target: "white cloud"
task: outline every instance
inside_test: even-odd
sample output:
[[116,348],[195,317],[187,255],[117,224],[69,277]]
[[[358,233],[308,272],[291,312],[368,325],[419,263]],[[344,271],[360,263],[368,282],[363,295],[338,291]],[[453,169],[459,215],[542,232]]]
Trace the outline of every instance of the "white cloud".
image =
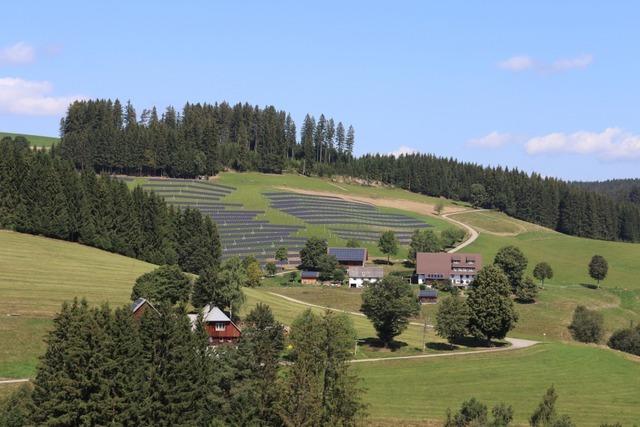
[[498,65],[500,68],[512,71],[522,71],[530,69],[535,66],[533,59],[528,56],[524,55],[516,56],[507,59],[498,63]]
[[498,148],[503,146],[515,140],[514,136],[510,134],[506,133],[501,133],[494,131],[480,138],[472,139],[467,142],[467,145],[476,147],[489,148]]
[[608,128],[599,133],[593,132],[581,131],[569,134],[563,133],[554,133],[529,139],[525,145],[526,152],[531,155],[550,153],[565,153],[585,155],[595,155],[602,159],[608,160],[629,159],[635,159],[640,158],[640,135],[635,135],[618,128]]
[[414,154],[418,153],[418,150],[414,148],[403,145],[396,150],[387,154],[392,155],[396,157],[400,157],[401,155],[405,155]]
[[65,112],[69,104],[78,99],[84,99],[84,96],[51,96],[50,94],[53,90],[53,86],[48,81],[32,81],[19,78],[9,77],[0,78],[0,111],[17,114],[32,115],[59,115]]
[[24,42],[18,42],[14,44],[0,49],[0,63],[13,64],[24,64],[33,62],[35,59],[35,49],[30,45]]
[[593,57],[590,53],[576,57],[572,58],[561,58],[555,61],[554,62],[551,67],[554,71],[564,71],[572,69],[582,69],[587,67],[593,63]]
[[520,72],[530,70],[534,70],[542,74],[549,73],[555,73],[567,71],[574,69],[584,69],[593,63],[593,55],[589,54],[585,54],[574,57],[559,58],[551,63],[536,60],[526,55],[522,55],[514,56],[505,60],[501,61],[497,64],[499,68],[515,72]]

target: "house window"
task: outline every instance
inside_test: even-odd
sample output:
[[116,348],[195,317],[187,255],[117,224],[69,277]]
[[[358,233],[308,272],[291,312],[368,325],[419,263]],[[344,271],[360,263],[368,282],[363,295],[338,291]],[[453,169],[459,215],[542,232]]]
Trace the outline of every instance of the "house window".
[[221,322],[216,322],[214,327],[215,329],[215,331],[224,331],[225,329],[225,323]]

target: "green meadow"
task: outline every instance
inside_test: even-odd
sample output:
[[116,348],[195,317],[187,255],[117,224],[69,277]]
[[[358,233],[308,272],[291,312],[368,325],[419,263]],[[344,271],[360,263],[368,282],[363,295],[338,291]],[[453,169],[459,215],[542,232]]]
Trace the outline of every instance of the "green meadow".
[[36,135],[22,134],[16,133],[0,132],[0,139],[8,136],[9,137],[22,136],[28,139],[31,146],[36,147],[50,148],[54,144],[58,143],[59,138],[55,137],[42,136]]

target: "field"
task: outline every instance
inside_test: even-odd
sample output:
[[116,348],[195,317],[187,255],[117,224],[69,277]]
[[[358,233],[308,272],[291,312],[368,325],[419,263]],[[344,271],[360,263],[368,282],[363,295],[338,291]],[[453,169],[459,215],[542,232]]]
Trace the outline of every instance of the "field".
[[136,278],[143,273],[151,270],[153,266],[140,261],[73,243],[5,231],[0,232],[0,377],[23,377],[32,375],[39,356],[45,348],[42,338],[50,324],[50,320],[59,309],[63,301],[84,297],[93,304],[107,302],[116,305],[128,303],[131,288]]
[[[384,425],[420,424],[429,420],[441,420],[447,407],[457,407],[464,399],[474,396],[490,404],[503,401],[514,406],[517,421],[523,424],[549,385],[555,384],[560,395],[559,408],[580,425],[597,425],[605,421],[619,421],[627,425],[640,419],[640,361],[605,348],[571,343],[566,328],[576,304],[585,304],[604,313],[608,331],[640,320],[640,284],[636,279],[640,271],[640,245],[597,241],[567,236],[488,211],[466,212],[452,216],[480,230],[480,237],[464,251],[480,252],[488,264],[500,247],[512,244],[521,248],[529,260],[529,274],[536,262],[545,260],[552,265],[556,276],[546,284],[535,304],[517,306],[520,316],[519,326],[509,335],[545,342],[531,348],[500,353],[469,355],[417,360],[367,362],[356,364],[367,391],[366,398],[372,418]],[[108,301],[113,305],[128,303],[131,285],[137,276],[154,267],[145,263],[75,244],[9,232],[0,232],[0,341],[11,345],[0,345],[0,377],[32,377],[37,357],[45,349],[41,338],[62,301],[84,295],[92,303]],[[331,231],[332,225],[311,224],[271,206],[265,192],[301,192],[314,196],[338,195],[354,202],[380,203],[379,212],[405,215],[422,220],[438,230],[448,227],[447,221],[430,213],[436,200],[394,189],[350,184],[339,181],[294,176],[225,173],[213,182],[236,189],[220,198],[226,203],[238,203],[244,211],[265,211],[252,219],[276,224],[301,227],[292,236],[318,235],[327,237],[333,245],[345,242]],[[361,291],[338,288],[281,286],[281,279],[268,279],[265,287],[246,290],[247,302],[244,313],[259,301],[269,304],[279,320],[288,324],[306,307],[286,300],[274,293],[314,304],[350,311],[358,311]],[[422,326],[412,325],[399,339],[407,344],[395,353],[371,347],[361,342],[355,358],[418,354],[423,340]],[[609,260],[609,276],[596,290],[587,273],[587,262],[597,252]],[[351,316],[361,340],[375,336],[372,327],[363,316]],[[424,306],[422,316],[414,321],[432,323],[437,305]],[[438,339],[428,332],[425,341],[435,343],[426,351],[436,353]],[[129,180],[131,185],[146,184],[148,179]],[[447,209],[470,209],[447,202]],[[387,269],[405,269],[400,262]],[[8,387],[0,386],[0,396],[6,393]],[[395,200],[394,208],[387,206],[388,200]]]
[[4,132],[0,132],[0,139],[6,136],[12,137],[19,136],[23,136],[29,140],[31,146],[48,148],[55,144],[59,141],[59,138],[55,137],[42,136],[25,134],[12,133]]

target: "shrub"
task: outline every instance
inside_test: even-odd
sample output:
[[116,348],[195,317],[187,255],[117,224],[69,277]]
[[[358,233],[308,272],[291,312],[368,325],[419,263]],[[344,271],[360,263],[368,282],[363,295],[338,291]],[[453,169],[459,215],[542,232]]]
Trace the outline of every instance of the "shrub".
[[610,338],[607,344],[609,347],[615,349],[640,356],[640,325],[635,327],[622,329],[615,331]]
[[596,311],[587,309],[586,307],[580,305],[575,308],[572,322],[569,327],[572,336],[575,340],[587,343],[596,343],[601,341],[604,333],[604,322],[603,315]]

